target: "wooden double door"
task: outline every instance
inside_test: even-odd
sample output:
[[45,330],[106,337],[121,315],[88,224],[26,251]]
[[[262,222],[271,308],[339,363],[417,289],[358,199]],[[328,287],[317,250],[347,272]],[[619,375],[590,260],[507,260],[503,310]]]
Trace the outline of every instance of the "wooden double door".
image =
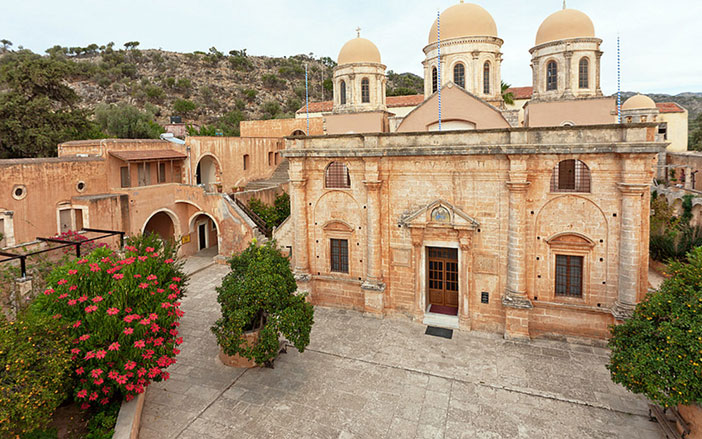
[[458,292],[459,288],[458,263],[458,253],[457,249],[447,248],[427,247],[427,288],[429,305],[436,305],[452,307],[458,308]]

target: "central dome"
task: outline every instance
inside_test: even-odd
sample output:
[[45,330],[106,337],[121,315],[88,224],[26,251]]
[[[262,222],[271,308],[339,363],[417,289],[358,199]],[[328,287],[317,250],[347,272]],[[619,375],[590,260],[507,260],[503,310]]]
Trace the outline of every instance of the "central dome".
[[639,94],[640,95],[635,95],[626,100],[622,106],[622,110],[647,109],[656,109],[657,107],[655,103],[652,99],[647,96]]
[[536,41],[537,46],[547,42],[573,38],[588,37],[595,37],[595,33],[594,26],[590,18],[584,13],[580,11],[572,9],[563,9],[552,14],[544,20],[537,32]]
[[357,63],[374,63],[381,64],[381,57],[378,48],[368,39],[357,37],[347,42],[340,51],[338,57],[338,65]]
[[[440,15],[441,23],[441,41],[453,38],[477,36],[484,36],[497,37],[497,27],[495,21],[488,11],[478,5],[469,3],[461,3],[448,8]],[[437,20],[434,20],[428,39],[429,44],[437,42]]]

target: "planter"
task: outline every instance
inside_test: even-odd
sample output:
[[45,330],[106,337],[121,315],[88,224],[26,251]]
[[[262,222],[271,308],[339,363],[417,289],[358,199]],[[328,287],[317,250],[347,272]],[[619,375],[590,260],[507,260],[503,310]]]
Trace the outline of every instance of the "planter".
[[[697,405],[678,405],[678,411],[690,428],[690,434],[685,437],[688,439],[702,439],[702,408]],[[678,432],[682,431],[682,427],[678,426]]]
[[[255,362],[237,354],[232,356],[226,355],[220,346],[219,359],[223,364],[230,367],[245,368],[252,368],[257,366]],[[256,329],[256,330],[245,332],[243,337],[246,341],[246,345],[250,346],[256,342],[259,337],[260,329]]]

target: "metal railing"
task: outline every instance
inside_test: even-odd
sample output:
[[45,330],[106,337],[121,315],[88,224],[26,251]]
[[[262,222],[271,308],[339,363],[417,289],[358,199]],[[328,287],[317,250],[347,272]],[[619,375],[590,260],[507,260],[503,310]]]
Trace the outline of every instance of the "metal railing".
[[265,221],[261,218],[254,212],[242,201],[236,198],[236,194],[232,194],[232,197],[236,203],[251,219],[256,225],[259,229],[266,237],[271,238],[272,232],[267,226]]

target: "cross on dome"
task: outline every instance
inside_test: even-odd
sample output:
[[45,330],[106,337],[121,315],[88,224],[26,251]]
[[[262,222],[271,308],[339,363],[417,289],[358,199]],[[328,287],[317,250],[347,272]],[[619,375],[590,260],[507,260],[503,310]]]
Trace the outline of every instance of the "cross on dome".
[[360,38],[360,33],[361,29],[362,28],[358,27],[356,28],[357,36],[358,37]]

